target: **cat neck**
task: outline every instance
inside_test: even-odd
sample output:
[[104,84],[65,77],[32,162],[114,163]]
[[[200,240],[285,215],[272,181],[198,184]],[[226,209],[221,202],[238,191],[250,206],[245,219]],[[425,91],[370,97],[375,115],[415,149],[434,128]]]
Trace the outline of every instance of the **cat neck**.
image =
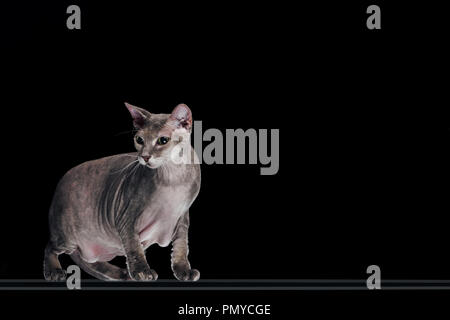
[[187,179],[191,174],[192,169],[192,165],[186,164],[180,163],[182,164],[177,164],[170,161],[155,169],[149,169],[151,170],[155,170],[155,175],[160,182],[172,183],[177,182],[181,182]]

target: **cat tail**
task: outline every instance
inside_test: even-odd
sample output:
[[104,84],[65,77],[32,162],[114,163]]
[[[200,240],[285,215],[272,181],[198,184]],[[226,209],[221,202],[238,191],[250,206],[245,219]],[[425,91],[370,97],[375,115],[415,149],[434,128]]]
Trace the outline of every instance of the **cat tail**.
[[112,281],[129,280],[130,278],[126,269],[122,269],[107,262],[101,262],[89,263],[83,260],[78,250],[69,255],[75,263],[84,271],[90,275],[98,279],[106,281]]

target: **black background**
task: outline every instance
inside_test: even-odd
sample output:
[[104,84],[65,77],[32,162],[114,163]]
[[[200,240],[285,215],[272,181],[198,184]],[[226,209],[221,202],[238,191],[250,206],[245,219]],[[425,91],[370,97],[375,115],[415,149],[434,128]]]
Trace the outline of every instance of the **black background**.
[[[48,237],[47,213],[56,184],[67,170],[84,161],[133,150],[130,119],[123,102],[127,101],[156,113],[168,113],[179,103],[185,103],[192,109],[194,120],[203,120],[203,128],[280,128],[280,170],[275,176],[260,176],[258,165],[202,165],[202,189],[191,209],[190,256],[192,266],[200,270],[204,279],[294,278],[365,278],[367,265],[376,264],[381,267],[383,279],[449,279],[447,216],[449,211],[449,124],[444,109],[443,94],[449,83],[443,79],[444,39],[436,7],[378,2],[382,11],[382,30],[367,30],[365,9],[372,2],[348,3],[341,2],[292,5],[279,3],[231,4],[225,2],[205,5],[106,3],[81,1],[69,2],[61,1],[53,4],[18,4],[2,8],[2,53],[2,167],[2,252],[0,273],[2,278],[42,278],[42,257]],[[150,247],[147,257],[162,279],[171,279],[168,248]],[[67,30],[65,10],[69,4],[79,4],[82,14],[82,30]],[[259,299],[270,300],[269,293]],[[71,259],[61,258],[67,266]]]

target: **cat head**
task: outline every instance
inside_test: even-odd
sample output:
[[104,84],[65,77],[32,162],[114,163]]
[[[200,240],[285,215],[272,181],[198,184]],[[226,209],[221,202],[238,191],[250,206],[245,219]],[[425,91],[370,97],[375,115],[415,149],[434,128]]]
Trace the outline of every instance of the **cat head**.
[[186,104],[180,104],[175,107],[171,114],[153,114],[141,108],[125,103],[125,104],[131,115],[136,132],[134,139],[134,144],[138,154],[138,160],[140,164],[152,168],[157,168],[171,160],[174,152],[178,150],[181,143],[190,143],[190,137],[192,125],[192,113]]

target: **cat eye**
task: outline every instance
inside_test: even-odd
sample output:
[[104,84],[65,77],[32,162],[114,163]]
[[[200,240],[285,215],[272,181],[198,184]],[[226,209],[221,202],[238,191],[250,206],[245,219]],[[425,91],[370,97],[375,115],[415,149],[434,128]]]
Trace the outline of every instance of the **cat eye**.
[[142,137],[138,136],[136,138],[136,143],[140,145],[143,145],[144,143],[144,141]]
[[159,137],[157,141],[157,144],[160,145],[165,145],[170,139],[169,137],[161,136],[163,137]]

